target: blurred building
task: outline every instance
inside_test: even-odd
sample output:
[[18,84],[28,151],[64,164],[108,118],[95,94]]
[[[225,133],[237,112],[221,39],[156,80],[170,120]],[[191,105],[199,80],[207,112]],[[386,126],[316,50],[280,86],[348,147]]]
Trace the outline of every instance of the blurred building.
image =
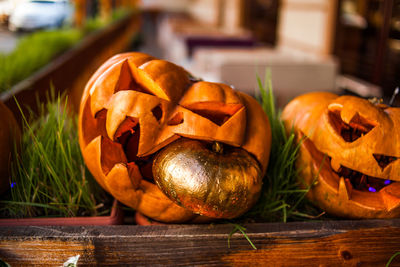
[[[156,23],[156,37],[163,57],[183,66],[207,79],[229,83],[241,90],[254,92],[256,72],[262,76],[265,68],[271,68],[275,89],[284,96],[283,103],[294,95],[311,90],[327,90],[337,92],[344,89],[365,96],[390,96],[400,80],[396,74],[400,66],[399,58],[400,0],[189,0],[169,1],[141,0],[143,9],[153,14],[152,20]],[[158,17],[154,21],[154,13]]]

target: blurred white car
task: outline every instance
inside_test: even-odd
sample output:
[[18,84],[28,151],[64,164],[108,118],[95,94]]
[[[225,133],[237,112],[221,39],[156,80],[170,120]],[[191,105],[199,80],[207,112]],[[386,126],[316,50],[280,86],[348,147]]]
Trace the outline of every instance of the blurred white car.
[[9,21],[9,28],[11,31],[22,30],[31,30],[49,28],[56,28],[60,27],[66,23],[71,21],[73,10],[72,5],[66,0],[29,0],[17,6],[10,16]]

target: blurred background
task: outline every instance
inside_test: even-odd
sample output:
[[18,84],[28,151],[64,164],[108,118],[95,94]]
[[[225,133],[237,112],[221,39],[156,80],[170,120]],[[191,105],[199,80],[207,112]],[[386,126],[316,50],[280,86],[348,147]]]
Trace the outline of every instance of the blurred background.
[[[133,11],[140,22],[140,26],[131,30],[132,41],[121,50],[135,50],[145,52],[183,66],[195,75],[209,81],[223,82],[252,95],[256,94],[256,76],[264,77],[266,69],[270,70],[275,93],[281,106],[297,95],[310,91],[330,91],[338,93],[350,93],[368,97],[375,96],[390,99],[400,80],[400,0],[143,0],[139,1],[131,0],[0,0],[0,74],[10,65],[3,59],[13,53],[26,54],[26,49],[16,50],[22,40],[37,33],[70,29],[79,29],[83,33],[79,40]],[[0,76],[0,88],[9,89],[22,80],[2,82]],[[80,41],[75,42],[52,55],[52,59],[68,50]],[[36,51],[49,49],[50,41],[46,40]],[[35,42],[28,39],[26,46],[32,46]]]

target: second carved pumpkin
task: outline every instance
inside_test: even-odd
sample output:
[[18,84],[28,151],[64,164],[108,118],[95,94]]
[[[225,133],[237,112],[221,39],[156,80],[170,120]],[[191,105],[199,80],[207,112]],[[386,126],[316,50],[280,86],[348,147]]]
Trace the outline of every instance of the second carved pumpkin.
[[300,172],[300,177],[311,187],[308,196],[314,203],[329,213],[337,216],[353,218],[390,218],[400,216],[400,159],[400,115],[400,109],[372,103],[368,100],[353,96],[338,96],[333,93],[310,93],[296,98],[287,105],[282,114],[282,118],[288,131],[293,127],[301,143],[300,154],[297,161],[297,166]]

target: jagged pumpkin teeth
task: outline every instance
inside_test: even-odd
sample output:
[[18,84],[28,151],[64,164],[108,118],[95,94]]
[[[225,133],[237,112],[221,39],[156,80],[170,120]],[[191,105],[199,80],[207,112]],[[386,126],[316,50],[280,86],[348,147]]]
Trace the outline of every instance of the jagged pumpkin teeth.
[[351,198],[352,187],[348,180],[343,177],[341,177],[339,181],[339,185],[338,194],[339,198],[344,198],[347,200]]
[[[260,105],[251,97],[235,91],[228,85],[197,80],[182,68],[172,63],[141,53],[125,53],[114,57],[102,65],[89,81],[83,94],[79,116],[79,142],[85,162],[96,180],[119,201],[156,220],[167,222],[183,222],[195,219],[204,218],[194,213],[221,218],[236,216],[250,208],[257,198],[268,163],[271,138],[269,122]],[[234,184],[238,186],[224,195],[234,194],[237,189],[246,199],[227,198],[224,205],[230,208],[216,207],[218,213],[204,212],[208,203],[200,204],[199,210],[194,210],[191,204],[181,207],[176,199],[168,198],[154,182],[152,171],[153,160],[158,151],[171,145],[175,140],[187,138],[209,142],[218,141],[225,145],[231,145],[246,155],[258,171],[254,179],[239,178]],[[257,181],[251,186],[252,180]]]
[[[300,154],[296,163],[300,171],[300,175],[309,185],[316,176],[319,183],[312,187],[308,196],[317,205],[329,213],[339,216],[354,218],[390,218],[400,216],[400,192],[394,191],[399,189],[400,179],[400,161],[396,160],[400,157],[400,136],[397,132],[400,127],[400,108],[387,107],[381,104],[376,105],[367,100],[352,96],[338,96],[334,94],[318,92],[297,97],[284,108],[282,115],[285,125],[289,130],[293,125],[299,140],[305,136],[301,144]],[[318,170],[322,163],[321,158],[325,155],[330,161],[330,165],[324,165],[320,173]]]
[[334,171],[338,172],[341,166],[340,161],[339,161],[334,158],[332,158],[330,162],[331,162],[331,166]]

